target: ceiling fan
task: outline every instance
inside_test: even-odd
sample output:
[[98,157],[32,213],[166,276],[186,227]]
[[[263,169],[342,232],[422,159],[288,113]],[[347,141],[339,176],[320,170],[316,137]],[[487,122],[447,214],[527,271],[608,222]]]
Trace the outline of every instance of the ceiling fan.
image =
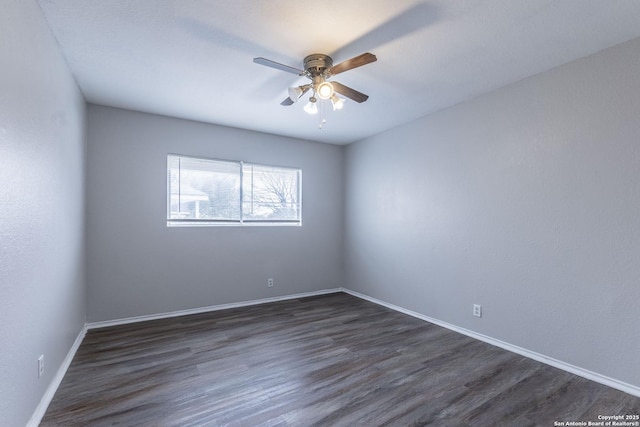
[[345,100],[335,94],[342,95],[359,103],[366,101],[369,96],[336,81],[328,81],[331,77],[344,72],[376,61],[377,57],[370,53],[364,53],[335,65],[331,57],[324,54],[310,54],[303,59],[304,70],[286,65],[261,57],[254,58],[253,62],[262,65],[306,77],[311,80],[311,83],[295,87],[289,87],[288,92],[289,96],[280,103],[284,106],[289,106],[295,103],[308,91],[312,89],[312,95],[304,108],[307,113],[314,114],[318,112],[317,102],[318,98],[322,100],[330,100],[334,110],[342,108]]

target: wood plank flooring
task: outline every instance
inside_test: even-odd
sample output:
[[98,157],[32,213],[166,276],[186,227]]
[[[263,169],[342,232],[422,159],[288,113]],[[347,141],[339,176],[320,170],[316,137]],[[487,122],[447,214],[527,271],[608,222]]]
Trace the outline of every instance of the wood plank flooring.
[[327,295],[88,331],[40,426],[183,426],[554,426],[554,422],[579,421],[598,421],[598,415],[640,414],[640,399],[473,339],[343,293]]

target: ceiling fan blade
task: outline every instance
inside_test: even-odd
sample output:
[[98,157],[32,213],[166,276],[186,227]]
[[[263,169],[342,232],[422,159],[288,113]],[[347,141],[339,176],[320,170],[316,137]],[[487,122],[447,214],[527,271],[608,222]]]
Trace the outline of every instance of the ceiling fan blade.
[[280,104],[280,105],[285,106],[289,106],[294,104],[294,103],[289,96],[287,98],[283,100]]
[[262,65],[281,70],[287,72],[299,75],[301,76],[304,75],[304,71],[296,68],[292,67],[261,57],[253,58],[253,62]]
[[377,61],[377,57],[370,53],[364,53],[350,59],[344,61],[330,68],[329,72],[332,76],[349,70],[355,68]]
[[330,81],[333,86],[336,93],[337,92],[344,96],[349,98],[359,103],[366,101],[369,97],[369,96],[335,81]]

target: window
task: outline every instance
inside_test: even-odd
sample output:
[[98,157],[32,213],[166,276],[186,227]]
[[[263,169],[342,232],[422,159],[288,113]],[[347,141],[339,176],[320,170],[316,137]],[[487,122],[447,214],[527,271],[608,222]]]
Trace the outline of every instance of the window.
[[235,225],[264,224],[301,225],[301,170],[297,169],[262,165],[231,161],[197,158],[175,155],[168,155],[167,170],[167,226],[202,225]]

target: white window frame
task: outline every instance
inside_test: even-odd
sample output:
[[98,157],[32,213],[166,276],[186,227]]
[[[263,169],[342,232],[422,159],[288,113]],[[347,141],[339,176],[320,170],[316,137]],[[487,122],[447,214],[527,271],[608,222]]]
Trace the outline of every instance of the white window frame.
[[[219,226],[302,226],[302,169],[294,167],[270,165],[250,162],[193,156],[170,153],[167,156],[167,185],[166,189],[167,199],[167,210],[166,215],[167,227]],[[171,218],[171,174],[170,163],[172,158],[187,159],[202,161],[219,162],[239,165],[240,192],[239,197],[240,213],[239,220],[229,219],[219,219]],[[297,174],[297,194],[298,206],[297,213],[298,219],[284,220],[245,218],[244,210],[244,166],[253,166],[295,171]]]

